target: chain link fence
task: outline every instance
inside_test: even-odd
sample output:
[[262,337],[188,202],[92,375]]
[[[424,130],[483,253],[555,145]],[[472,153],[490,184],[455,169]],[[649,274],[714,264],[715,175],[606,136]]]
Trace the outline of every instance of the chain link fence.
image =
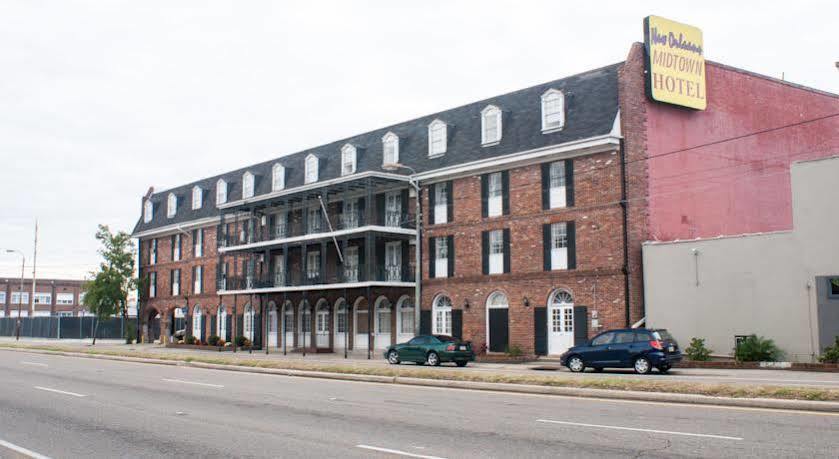
[[[20,319],[20,337],[60,339],[88,339],[93,337],[97,319],[93,317],[25,317]],[[100,320],[96,331],[97,339],[121,339],[124,335],[125,328],[129,322],[137,318],[129,318],[125,320],[121,317]],[[0,318],[0,336],[16,337],[18,318],[14,317]]]

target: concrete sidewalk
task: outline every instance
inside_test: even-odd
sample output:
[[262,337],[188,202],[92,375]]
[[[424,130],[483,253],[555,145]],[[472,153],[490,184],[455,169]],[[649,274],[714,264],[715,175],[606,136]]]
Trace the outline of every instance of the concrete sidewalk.
[[[580,379],[584,380],[613,379],[640,381],[697,383],[702,384],[722,384],[744,386],[777,386],[822,389],[839,389],[839,373],[827,373],[780,370],[712,369],[674,369],[665,375],[654,372],[648,375],[638,375],[630,370],[615,370],[596,373],[589,371],[583,374],[574,374],[554,362],[543,362],[536,361],[521,363],[500,363],[474,362],[462,369],[444,364],[447,370],[462,373],[477,373],[498,376],[538,376]],[[220,352],[166,347],[155,344],[141,344],[127,345],[119,341],[109,340],[98,340],[95,346],[90,346],[90,340],[75,340],[21,339],[20,344],[57,347],[70,352],[83,352],[92,350],[160,356],[161,358],[180,357],[224,358],[233,364],[237,361],[291,362],[318,365],[337,365],[364,368],[391,368],[379,351],[374,352],[368,361],[367,351],[351,352],[345,360],[343,353],[304,354],[295,352],[283,355],[281,350],[271,350],[268,355],[263,351]],[[15,343],[13,338],[0,337],[0,343]],[[404,364],[397,367],[409,369],[416,366],[412,364]]]

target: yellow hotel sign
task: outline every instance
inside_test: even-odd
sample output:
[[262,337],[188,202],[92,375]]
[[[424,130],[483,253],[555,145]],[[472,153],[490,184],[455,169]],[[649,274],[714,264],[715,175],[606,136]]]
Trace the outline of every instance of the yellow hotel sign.
[[700,29],[656,16],[649,16],[644,19],[644,30],[646,54],[646,84],[648,97],[656,101],[702,110],[706,108],[705,60],[703,54],[703,37]]

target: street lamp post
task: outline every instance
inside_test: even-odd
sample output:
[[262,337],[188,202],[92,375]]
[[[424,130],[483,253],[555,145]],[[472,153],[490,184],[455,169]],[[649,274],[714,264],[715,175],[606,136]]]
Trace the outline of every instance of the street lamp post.
[[18,315],[16,323],[16,340],[19,340],[21,324],[21,307],[23,300],[23,286],[24,282],[25,262],[25,256],[23,252],[19,250],[13,249],[5,249],[6,253],[16,253],[20,255],[22,259],[21,270],[21,274],[19,290],[18,307]]
[[412,167],[399,163],[390,163],[383,165],[383,169],[390,171],[394,171],[400,169],[405,169],[411,172],[409,178],[409,182],[416,192],[415,203],[416,236],[415,239],[415,300],[414,304],[415,326],[415,334],[420,335],[420,315],[421,293],[421,229],[422,223],[421,200],[421,189],[418,181],[416,177],[417,173]]

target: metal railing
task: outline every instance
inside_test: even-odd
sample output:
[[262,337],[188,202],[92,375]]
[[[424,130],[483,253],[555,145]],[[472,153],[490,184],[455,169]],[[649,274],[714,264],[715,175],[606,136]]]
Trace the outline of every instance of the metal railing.
[[219,279],[219,290],[245,290],[265,288],[286,287],[312,285],[312,286],[333,284],[352,283],[369,281],[388,282],[411,282],[415,280],[413,267],[400,265],[390,266],[381,266],[374,268],[372,276],[368,275],[367,266],[363,264],[349,266],[337,266],[327,267],[326,272],[318,271],[303,271],[297,270],[280,273],[270,273],[250,276],[246,275],[228,276]]

